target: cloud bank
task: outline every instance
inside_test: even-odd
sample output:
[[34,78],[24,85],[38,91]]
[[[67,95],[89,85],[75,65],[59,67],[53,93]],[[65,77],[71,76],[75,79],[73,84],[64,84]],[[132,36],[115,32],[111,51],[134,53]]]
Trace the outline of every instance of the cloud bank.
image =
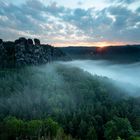
[[98,9],[98,6],[94,7],[90,7],[82,8],[80,6],[84,5],[83,1],[78,1],[79,7],[74,8],[62,5],[58,2],[50,2],[46,3],[45,0],[26,0],[19,4],[16,4],[16,0],[10,2],[5,0],[0,0],[0,38],[7,40],[13,40],[20,36],[35,38],[34,37],[40,38],[43,43],[49,43],[53,44],[57,46],[64,46],[76,44],[95,44],[107,42],[113,43],[126,44],[135,44],[140,43],[139,37],[140,35],[140,7],[136,6],[137,5],[136,1],[128,0],[115,0],[112,5],[110,0],[105,0],[108,5]]

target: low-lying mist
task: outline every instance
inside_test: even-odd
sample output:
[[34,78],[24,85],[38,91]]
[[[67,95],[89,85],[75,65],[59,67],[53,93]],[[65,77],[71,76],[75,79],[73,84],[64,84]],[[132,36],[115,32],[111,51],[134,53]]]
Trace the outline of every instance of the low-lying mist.
[[108,61],[98,60],[73,60],[75,61],[66,62],[62,62],[63,64],[71,66],[80,68],[92,74],[93,75],[97,75],[110,78],[110,82],[114,82],[112,83],[117,86],[126,92],[127,92],[131,95],[138,96],[140,96],[140,92],[139,94],[140,88],[140,63],[124,64],[116,64]]
[[11,115],[21,118],[26,118],[31,119],[42,118],[51,115],[62,114],[67,112],[69,115],[70,109],[72,112],[77,109],[81,103],[84,104],[93,104],[94,100],[98,105],[97,99],[102,101],[102,98],[110,98],[111,101],[118,100],[125,98],[127,93],[134,96],[139,96],[140,87],[139,82],[140,82],[139,78],[140,76],[139,72],[140,68],[138,62],[137,64],[121,65],[113,64],[106,61],[95,61],[88,60],[84,61],[58,62],[40,66],[31,66],[20,69],[8,70],[0,70],[0,114],[4,114],[0,117]]
[[[50,110],[55,112],[56,111],[51,108],[55,108],[55,109],[67,100],[67,94],[64,94],[65,92],[64,86],[65,84],[62,78],[56,71],[56,66],[52,64],[46,64],[48,65],[40,66],[35,66],[27,67],[20,69],[10,70],[6,70],[0,71],[0,113],[1,115],[4,111],[5,116],[6,114],[15,115],[18,117],[29,118],[39,118],[40,116],[44,116],[45,113],[49,115]],[[44,108],[46,109],[44,112]]]
[[[127,94],[138,95],[139,91],[138,77],[139,69],[138,64],[128,65],[114,65],[105,61],[73,61],[71,62],[55,62],[40,66],[27,66],[20,69],[0,69],[0,118],[2,126],[2,134],[12,132],[16,137],[17,131],[19,135],[28,133],[29,130],[33,134],[40,133],[42,135],[49,127],[40,126],[44,120],[51,118],[61,126],[67,134],[71,134],[72,136],[82,140],[92,139],[94,137],[87,137],[89,132],[93,135],[96,131],[99,140],[104,140],[103,136],[106,131],[104,129],[106,125],[111,122],[115,125],[114,118],[118,118],[120,125],[120,119],[129,122],[126,124],[133,124],[126,128],[125,132],[130,128],[134,127],[135,133],[139,130],[140,98],[138,97],[130,96]],[[53,124],[51,128],[56,128],[54,124],[49,122],[49,124]],[[133,70],[134,67],[135,73],[130,75]],[[12,120],[6,118],[12,116]],[[91,131],[90,127],[95,131]],[[135,84],[137,86],[131,86]],[[31,125],[27,125],[31,123]]]

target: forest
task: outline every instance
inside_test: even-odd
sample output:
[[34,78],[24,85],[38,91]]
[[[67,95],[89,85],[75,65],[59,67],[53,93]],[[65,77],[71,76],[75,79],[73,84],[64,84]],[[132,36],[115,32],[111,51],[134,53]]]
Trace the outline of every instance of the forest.
[[89,73],[81,69],[62,64],[58,62],[39,66],[27,66],[20,69],[15,68],[11,69],[1,69],[0,73],[0,140],[140,140],[140,97],[129,96],[126,92],[118,88],[111,82],[109,78],[95,75],[93,76]]
[[0,140],[140,140],[140,0],[0,0]]

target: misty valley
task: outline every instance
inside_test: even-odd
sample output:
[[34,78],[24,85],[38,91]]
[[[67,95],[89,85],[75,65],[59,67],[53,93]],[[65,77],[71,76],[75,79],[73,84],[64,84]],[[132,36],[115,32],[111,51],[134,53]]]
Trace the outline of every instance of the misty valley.
[[[1,60],[0,79],[0,139],[3,140],[140,140],[140,91],[140,63],[136,61],[132,63],[118,63],[107,60],[97,60],[90,59],[80,60],[80,56],[76,61],[72,56],[70,60],[65,54],[62,50],[55,50],[55,54],[47,57],[39,54],[35,54],[42,58],[40,61],[34,56],[31,62],[26,60],[26,55],[29,56],[28,51],[19,57],[23,60],[16,56],[11,63],[9,60],[10,69],[6,59],[4,63]],[[46,46],[48,52],[51,46]],[[34,47],[30,43],[28,47]],[[15,52],[17,53],[22,52],[22,50]],[[24,48],[24,44],[20,45]],[[27,60],[31,60],[30,56]],[[54,58],[54,60],[48,60]]]
[[139,62],[129,63],[121,64],[123,63],[113,63],[112,61],[102,60],[73,60],[75,61],[65,62],[60,62],[63,64],[73,67],[77,67],[83,70],[88,72],[93,75],[97,75],[103,77],[107,77],[110,82],[116,86],[121,89],[128,94],[134,96],[140,96],[140,92],[139,94],[140,88],[140,68],[140,64]]
[[140,0],[0,0],[0,140],[140,140]]
[[[50,45],[41,44],[39,39],[27,39],[22,37],[13,42],[0,40],[0,120],[0,139],[3,140],[139,140],[140,138],[140,65],[139,58],[140,50],[139,46],[123,46],[127,48],[124,52],[123,47],[118,48],[117,50],[111,47],[105,49],[93,47],[89,48],[82,47],[64,48],[57,48]],[[128,57],[127,61],[123,61]]]
[[140,49],[139,45],[101,48],[97,47],[77,47],[57,48],[47,44],[41,44],[39,39],[28,39],[21,37],[13,42],[0,40],[0,139],[3,140],[139,140],[140,138],[140,78],[140,63],[139,59],[140,53]]

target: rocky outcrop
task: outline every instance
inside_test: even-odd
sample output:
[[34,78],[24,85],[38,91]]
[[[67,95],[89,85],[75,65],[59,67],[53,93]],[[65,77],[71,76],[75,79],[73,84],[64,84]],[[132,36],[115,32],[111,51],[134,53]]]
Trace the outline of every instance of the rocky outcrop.
[[27,41],[27,45],[30,46],[34,45],[33,44],[33,43],[32,39],[28,39]]
[[35,38],[34,41],[34,42],[36,46],[39,45],[40,45],[40,40]]
[[1,40],[0,38],[0,66],[1,68],[8,67],[19,67],[27,65],[35,65],[44,64],[50,62],[52,62],[55,58],[55,60],[59,57],[61,57],[65,54],[61,53],[60,52],[62,51],[57,48],[54,48],[53,46],[46,44],[48,45],[45,45],[41,44],[39,39],[34,39],[34,43],[32,39],[27,39],[23,37],[22,37],[12,42],[3,42],[2,38]]
[[3,41],[4,40],[0,39],[0,66],[3,67],[5,63],[6,60],[4,59],[6,56],[6,49],[4,48]]
[[0,45],[4,44],[3,43],[3,40],[1,38],[0,40]]

